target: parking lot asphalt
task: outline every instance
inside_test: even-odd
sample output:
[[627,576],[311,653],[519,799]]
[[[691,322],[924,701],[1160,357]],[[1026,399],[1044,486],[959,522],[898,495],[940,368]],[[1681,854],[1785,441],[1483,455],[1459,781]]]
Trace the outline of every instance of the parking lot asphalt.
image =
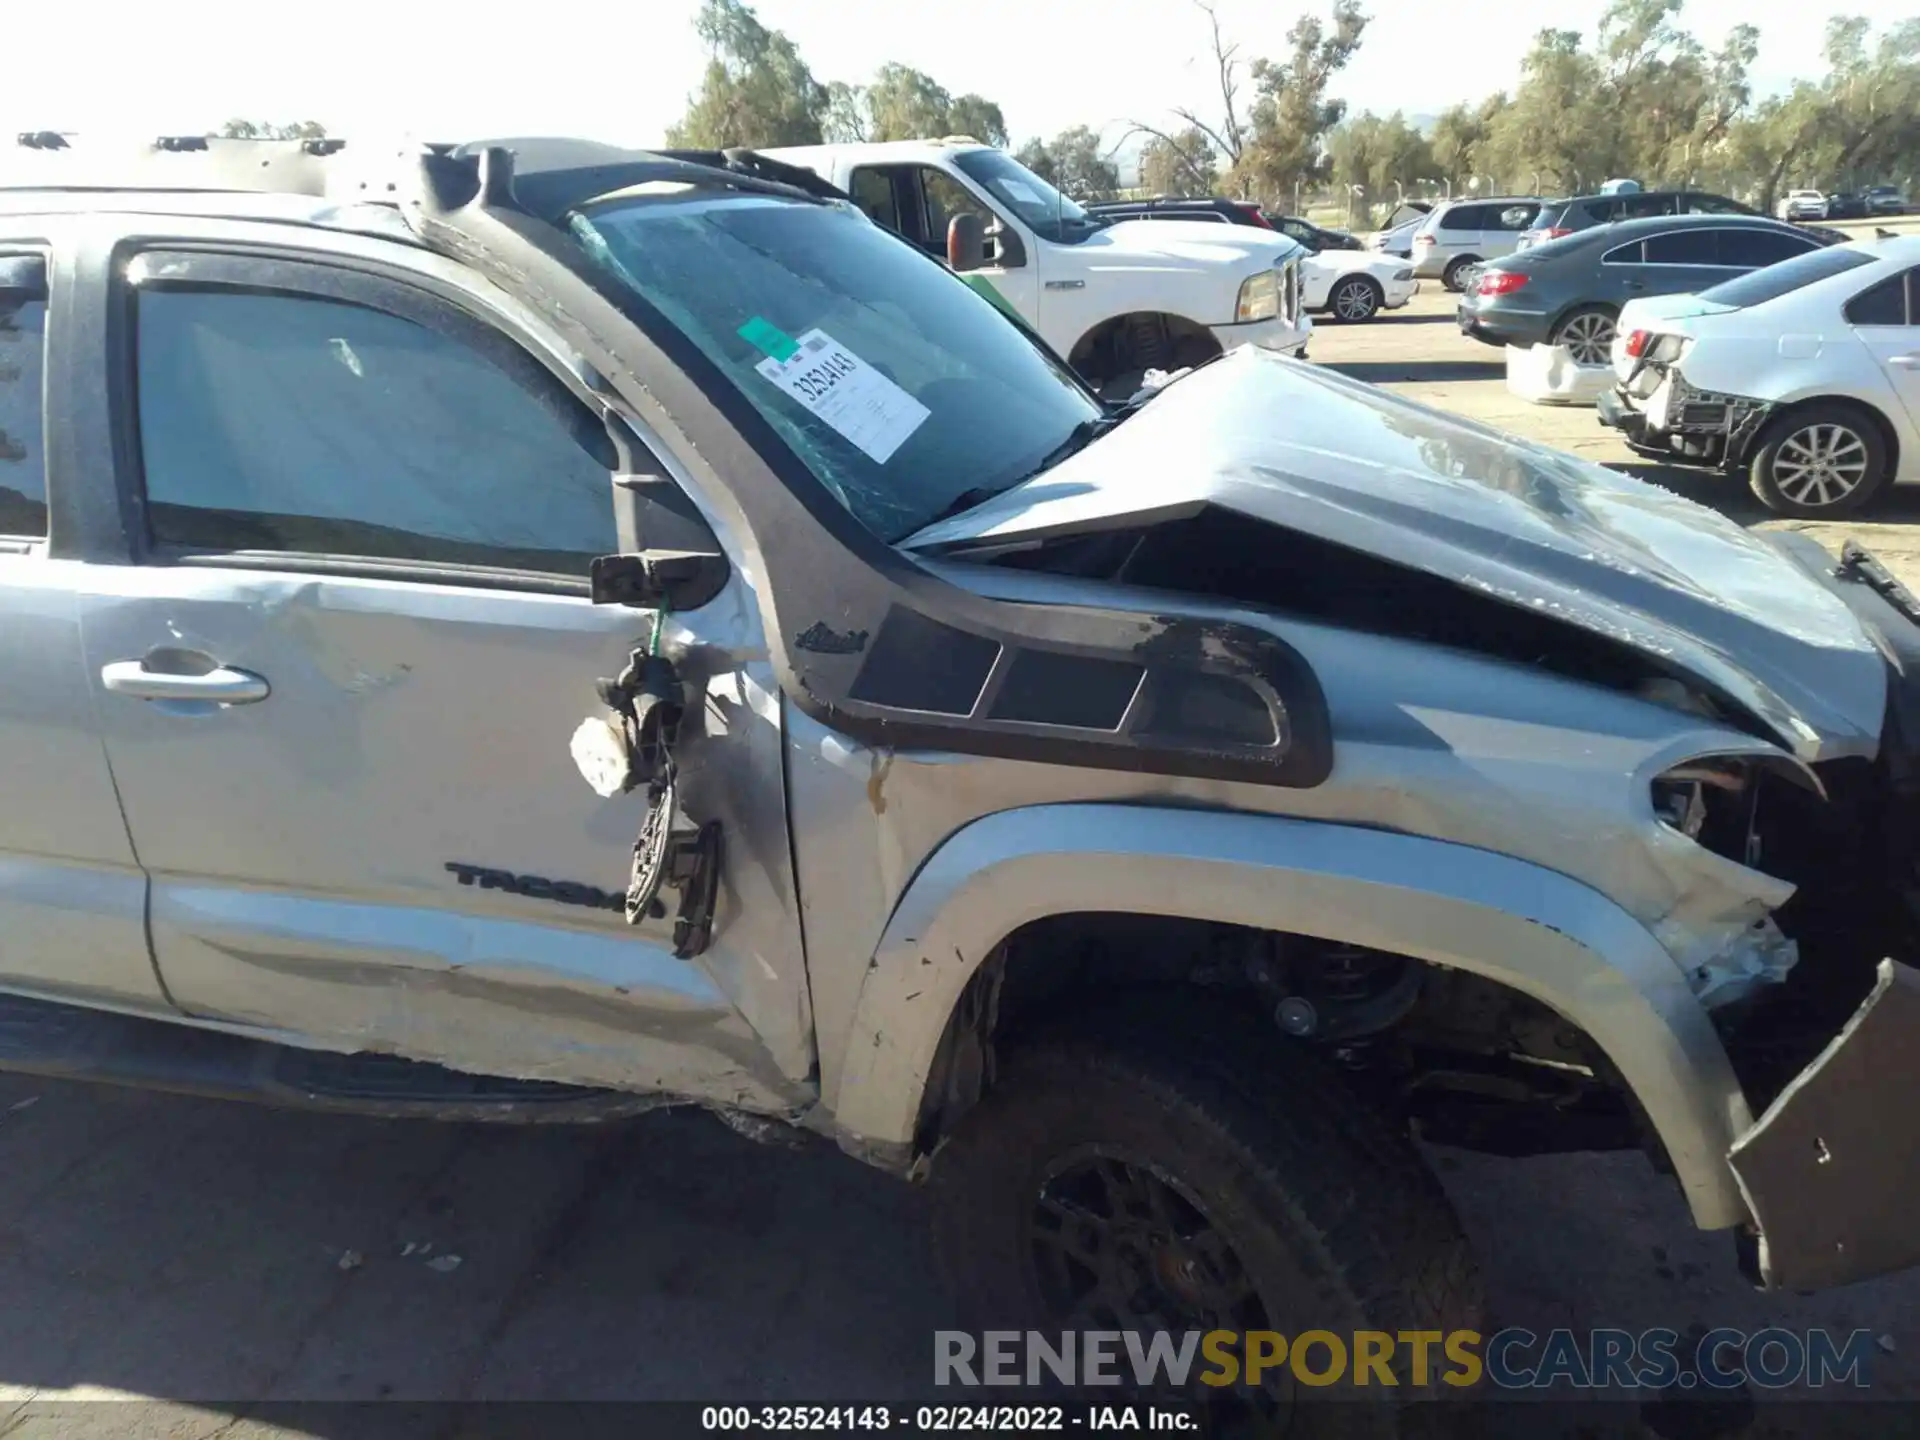
[[[902,1398],[925,1391],[944,1307],[923,1247],[918,1193],[815,1143],[799,1150],[757,1145],[698,1112],[662,1112],[604,1130],[530,1130],[358,1120],[0,1076],[0,1436],[249,1437],[370,1433],[365,1412],[316,1411],[297,1424],[253,1413],[263,1401],[679,1398],[712,1401]],[[1693,1230],[1677,1191],[1636,1154],[1504,1160],[1447,1152],[1433,1158],[1476,1243],[1489,1279],[1489,1327],[1820,1328],[1874,1333],[1871,1398],[1920,1399],[1920,1277],[1896,1277],[1820,1296],[1756,1293],[1739,1278],[1729,1237]],[[1603,461],[1640,466],[1586,411],[1534,408],[1505,394],[1500,353],[1458,335],[1447,296],[1430,287],[1407,311],[1367,326],[1323,325],[1311,345],[1314,360]],[[1516,1404],[1488,1421],[1483,1434],[1673,1435],[1625,1402],[1565,1429]],[[1814,1408],[1774,1406],[1761,1394],[1754,1424],[1738,1402],[1696,1418],[1687,1435],[1808,1433]],[[1920,505],[1896,500],[1874,526],[1818,527],[1823,539],[1865,530],[1888,555],[1920,562]],[[1732,482],[1642,467],[1635,472],[1751,521],[1759,514]],[[416,1429],[383,1425],[381,1433],[451,1436],[444,1412],[427,1412]],[[1818,1410],[1823,1430],[1849,1398],[1827,1392]],[[1854,1433],[1892,1433],[1858,1409]]]

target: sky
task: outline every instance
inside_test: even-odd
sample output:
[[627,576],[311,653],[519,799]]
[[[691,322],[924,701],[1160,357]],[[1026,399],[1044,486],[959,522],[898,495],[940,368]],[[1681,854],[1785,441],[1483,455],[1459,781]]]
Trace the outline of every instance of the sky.
[[[0,91],[0,134],[43,129],[130,135],[205,133],[233,115],[269,121],[318,120],[339,136],[415,133],[432,139],[567,133],[632,145],[657,144],[697,85],[705,54],[690,25],[698,0],[591,0],[467,7],[426,0],[188,0],[168,7],[122,0],[49,4],[14,0],[5,23],[12,62]],[[1218,110],[1205,17],[1189,0],[975,0],[943,7],[915,0],[758,0],[761,20],[793,37],[818,79],[863,81],[888,59],[927,71],[954,93],[977,91],[1000,103],[1016,140],[1086,122],[1115,136],[1132,117],[1158,123],[1174,105]],[[1372,20],[1359,53],[1334,87],[1353,109],[1425,115],[1517,83],[1519,63],[1540,25],[1593,31],[1606,0],[1554,0],[1547,6],[1475,7],[1455,0],[1369,0]],[[1738,0],[1689,0],[1681,19],[1711,49],[1734,23],[1754,18],[1763,40],[1753,79],[1764,94],[1816,70],[1827,8]],[[1282,56],[1286,31],[1307,6],[1263,0],[1218,0],[1223,27],[1247,55]],[[1912,12],[1915,0],[1852,0],[1841,7],[1883,26]]]

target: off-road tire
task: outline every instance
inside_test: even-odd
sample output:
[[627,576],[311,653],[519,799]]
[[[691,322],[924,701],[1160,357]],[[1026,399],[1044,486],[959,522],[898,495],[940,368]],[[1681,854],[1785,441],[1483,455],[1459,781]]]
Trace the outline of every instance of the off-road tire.
[[[1772,420],[1761,435],[1748,461],[1748,480],[1753,493],[1770,512],[1792,518],[1825,519],[1854,513],[1871,501],[1892,478],[1892,463],[1881,427],[1857,407],[1844,404],[1823,402],[1795,409]],[[1861,480],[1846,494],[1828,503],[1809,503],[1801,487],[1796,486],[1784,462],[1791,455],[1790,446],[1811,429],[1834,427],[1858,439],[1865,468]]]
[[[1182,1186],[1233,1248],[1272,1323],[1282,1334],[1322,1328],[1347,1338],[1358,1330],[1450,1332],[1479,1326],[1480,1284],[1477,1266],[1451,1204],[1409,1139],[1356,1096],[1339,1077],[1255,1017],[1250,1027],[1232,1012],[1157,1004],[1114,1011],[1032,1039],[1002,1056],[998,1081],[935,1156],[930,1179],[935,1250],[967,1328],[1058,1332],[1075,1327],[1046,1304],[1028,1226],[1046,1173],[1060,1160],[1096,1147],[1105,1154],[1134,1156]],[[1401,1348],[1392,1361],[1401,1386],[1345,1390],[1355,1401],[1295,1410],[1288,1432],[1392,1436],[1442,1433],[1451,1425],[1450,1405],[1401,1406],[1415,1397]],[[1435,1383],[1445,1366],[1435,1349],[1426,1394],[1455,1393]]]
[[1479,257],[1456,257],[1448,263],[1442,274],[1442,284],[1444,289],[1451,292],[1460,292],[1463,288],[1465,274],[1484,263]]

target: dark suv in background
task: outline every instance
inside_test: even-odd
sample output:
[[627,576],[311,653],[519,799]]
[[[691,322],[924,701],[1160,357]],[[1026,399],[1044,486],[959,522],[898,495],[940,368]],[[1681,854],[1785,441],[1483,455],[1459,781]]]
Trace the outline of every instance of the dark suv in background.
[[1522,250],[1596,226],[1634,219],[1691,214],[1761,216],[1762,212],[1730,198],[1696,190],[1662,190],[1592,195],[1546,201],[1528,229],[1521,235],[1518,247]]

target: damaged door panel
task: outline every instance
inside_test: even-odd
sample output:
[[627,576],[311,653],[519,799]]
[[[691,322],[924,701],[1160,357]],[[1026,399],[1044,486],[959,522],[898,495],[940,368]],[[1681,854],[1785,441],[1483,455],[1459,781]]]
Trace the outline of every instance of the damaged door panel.
[[1888,959],[1879,965],[1874,990],[1846,1026],[1735,1144],[1729,1159],[1760,1229],[1760,1272],[1772,1286],[1809,1290],[1848,1283],[1920,1264],[1920,1228],[1914,1224],[1913,1198],[1920,1193],[1920,1149],[1911,1142],[1910,1127],[1898,1122],[1920,1088],[1920,971]]
[[[674,1095],[784,1114],[802,1104],[813,1053],[780,790],[779,707],[756,703],[756,610],[731,591],[667,623],[677,653],[686,653],[702,754],[682,775],[683,804],[725,829],[733,842],[712,945],[695,961],[675,941],[671,916],[625,923],[626,857],[646,806],[641,795],[597,796],[574,776],[566,750],[591,676],[615,674],[659,619],[646,609],[595,606],[586,577],[593,558],[619,549],[612,478],[621,467],[600,417],[537,342],[476,301],[347,269],[231,254],[149,251],[126,266],[139,346],[137,401],[125,394],[149,526],[136,566],[104,567],[82,609],[90,672],[131,661],[171,677],[237,669],[263,681],[259,699],[146,699],[100,686],[96,700],[135,845],[153,878],[152,951],[174,1000],[187,1014],[299,1033],[320,1045],[397,1054],[475,1072]],[[360,239],[369,264],[391,247]]]

